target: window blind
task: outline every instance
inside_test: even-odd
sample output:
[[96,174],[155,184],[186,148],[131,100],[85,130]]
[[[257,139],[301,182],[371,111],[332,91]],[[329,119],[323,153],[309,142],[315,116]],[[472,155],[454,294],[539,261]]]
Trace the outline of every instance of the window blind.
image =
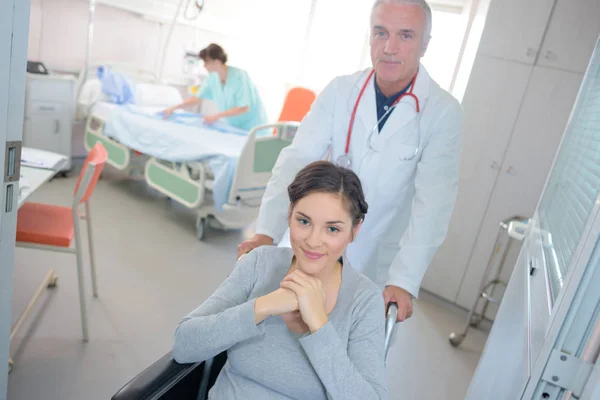
[[556,296],[566,275],[574,253],[578,245],[600,191],[600,46],[598,42],[593,56],[584,78],[551,173],[539,207],[540,226],[547,242],[544,247],[545,259],[551,280],[554,298]]

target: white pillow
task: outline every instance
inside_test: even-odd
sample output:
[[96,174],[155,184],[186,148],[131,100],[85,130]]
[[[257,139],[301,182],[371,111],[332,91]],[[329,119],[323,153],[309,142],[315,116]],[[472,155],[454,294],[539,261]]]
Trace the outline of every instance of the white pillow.
[[175,87],[164,85],[149,83],[137,83],[135,86],[135,104],[142,106],[162,106],[166,107],[179,104],[183,101],[181,94]]
[[85,106],[89,106],[99,100],[104,98],[101,88],[101,83],[99,79],[92,78],[85,81],[82,85],[78,100],[78,103]]

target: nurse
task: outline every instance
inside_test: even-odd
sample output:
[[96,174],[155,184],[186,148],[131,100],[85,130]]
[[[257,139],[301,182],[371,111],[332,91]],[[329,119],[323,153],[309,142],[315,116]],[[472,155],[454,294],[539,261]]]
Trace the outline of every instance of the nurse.
[[188,106],[201,104],[203,99],[215,101],[220,112],[203,117],[206,124],[211,124],[220,119],[231,125],[244,130],[249,130],[258,125],[267,124],[267,118],[264,106],[256,88],[245,70],[227,65],[227,55],[221,46],[215,44],[211,44],[200,52],[199,56],[204,62],[204,67],[210,73],[202,84],[195,97],[190,97],[181,104],[171,107],[164,111],[164,118],[168,118],[176,109]]
[[[346,255],[357,269],[380,285],[386,305],[391,301],[398,303],[398,320],[403,321],[412,315],[412,300],[417,297],[422,279],[433,257],[445,238],[456,198],[460,160],[463,114],[459,102],[433,80],[420,61],[428,46],[432,25],[431,10],[425,0],[376,0],[372,8],[370,31],[370,48],[372,67],[333,79],[319,95],[296,134],[293,143],[281,151],[261,204],[255,236],[238,246],[238,255],[256,247],[283,241],[289,207],[286,188],[300,169],[315,160],[323,158],[330,152],[331,160],[354,171],[361,179],[369,206],[369,214],[354,242],[347,247]],[[319,252],[321,244],[314,243],[310,251]]]

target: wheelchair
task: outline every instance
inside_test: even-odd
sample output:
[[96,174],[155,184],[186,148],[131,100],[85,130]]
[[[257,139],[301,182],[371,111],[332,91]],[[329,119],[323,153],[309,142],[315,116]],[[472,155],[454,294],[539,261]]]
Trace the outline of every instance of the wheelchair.
[[[190,364],[179,364],[173,359],[171,351],[136,376],[120,389],[110,400],[206,400],[210,389],[215,383],[220,372],[227,360],[227,350],[210,359],[202,362]],[[393,334],[398,312],[397,304],[390,303],[387,311],[385,333],[385,355],[386,359]]]

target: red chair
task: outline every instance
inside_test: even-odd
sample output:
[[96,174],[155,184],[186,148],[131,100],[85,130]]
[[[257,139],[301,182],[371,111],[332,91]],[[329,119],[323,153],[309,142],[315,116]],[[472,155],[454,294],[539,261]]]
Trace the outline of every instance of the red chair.
[[[88,154],[75,187],[72,207],[65,207],[39,203],[26,202],[18,211],[16,240],[18,247],[25,247],[74,254],[76,258],[83,339],[86,343],[89,339],[83,273],[82,239],[81,235],[80,218],[86,220],[89,245],[91,270],[91,278],[94,298],[98,296],[93,246],[90,209],[89,201],[107,159],[107,150],[98,142]],[[80,213],[80,207],[83,203],[85,207],[85,214]]]

